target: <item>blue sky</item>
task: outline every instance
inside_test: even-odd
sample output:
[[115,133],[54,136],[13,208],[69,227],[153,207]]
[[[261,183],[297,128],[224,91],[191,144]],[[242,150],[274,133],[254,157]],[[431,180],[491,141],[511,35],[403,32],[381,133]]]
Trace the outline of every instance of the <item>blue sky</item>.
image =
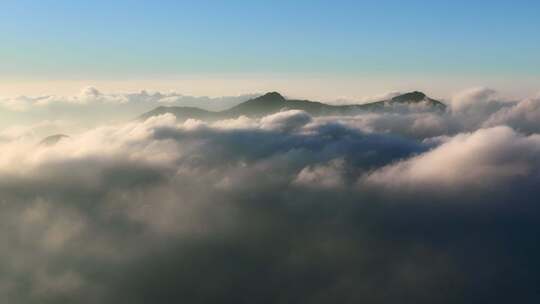
[[383,80],[386,76],[413,75],[417,77],[436,77],[443,75],[489,77],[540,77],[540,17],[540,1],[302,1],[207,1],[129,1],[3,0],[0,5],[0,79],[6,81],[19,80],[84,79],[115,80],[133,77],[159,78],[174,75],[242,74],[335,75],[340,77],[374,75]]

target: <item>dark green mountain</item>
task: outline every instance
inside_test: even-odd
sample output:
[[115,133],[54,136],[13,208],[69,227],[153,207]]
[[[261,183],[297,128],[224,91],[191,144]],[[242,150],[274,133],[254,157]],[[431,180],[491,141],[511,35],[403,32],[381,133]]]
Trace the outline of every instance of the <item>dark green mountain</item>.
[[244,115],[250,117],[261,117],[281,111],[291,109],[302,110],[314,116],[335,115],[353,115],[368,111],[392,111],[401,105],[424,105],[428,111],[444,112],[446,108],[446,104],[430,98],[420,92],[415,92],[417,91],[397,96],[391,99],[366,104],[348,105],[331,105],[313,101],[305,100],[290,100],[285,98],[280,94],[276,92],[269,93],[242,103],[227,110],[218,112],[214,112],[192,107],[159,107],[140,116],[143,119],[153,116],[168,113],[174,114],[180,120],[184,120],[190,118],[206,120],[212,120],[234,118]]

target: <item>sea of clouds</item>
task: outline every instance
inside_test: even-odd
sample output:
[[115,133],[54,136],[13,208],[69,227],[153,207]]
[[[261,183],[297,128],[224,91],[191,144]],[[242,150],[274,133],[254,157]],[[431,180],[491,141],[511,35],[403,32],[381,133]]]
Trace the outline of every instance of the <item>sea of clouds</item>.
[[[261,118],[242,117],[209,123],[195,120],[179,121],[170,114],[145,119],[103,124],[84,128],[53,145],[41,145],[36,137],[24,135],[24,127],[7,127],[0,131],[0,274],[0,301],[8,303],[535,303],[539,300],[538,285],[540,269],[540,205],[540,97],[514,101],[501,99],[493,89],[475,88],[458,94],[451,99],[446,114],[415,109],[334,117],[313,117],[303,111],[288,110]],[[49,107],[32,103],[19,107],[10,103],[7,111],[32,111],[34,107]],[[48,122],[35,122],[29,128],[42,126]]]

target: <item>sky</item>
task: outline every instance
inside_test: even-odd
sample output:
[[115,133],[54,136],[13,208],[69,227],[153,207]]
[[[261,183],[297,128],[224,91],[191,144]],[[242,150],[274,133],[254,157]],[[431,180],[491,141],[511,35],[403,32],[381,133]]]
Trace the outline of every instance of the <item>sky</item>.
[[110,90],[130,90],[140,88],[181,90],[187,93],[215,95],[250,93],[278,88],[292,95],[327,98],[344,95],[359,96],[416,88],[430,88],[433,95],[446,95],[458,89],[477,85],[496,86],[511,95],[532,94],[540,81],[540,40],[535,38],[540,29],[540,21],[537,17],[540,4],[532,1],[426,1],[328,1],[133,1],[4,0],[0,5],[0,95],[73,93],[86,85],[94,85]]

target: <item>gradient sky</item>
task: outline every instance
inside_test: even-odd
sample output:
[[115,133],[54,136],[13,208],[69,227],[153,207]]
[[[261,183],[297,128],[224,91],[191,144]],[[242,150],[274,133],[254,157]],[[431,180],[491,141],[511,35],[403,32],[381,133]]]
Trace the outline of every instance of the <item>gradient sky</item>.
[[515,84],[523,81],[532,87],[540,77],[539,1],[309,1],[167,1],[132,1],[3,0],[0,5],[0,79],[7,88],[9,83],[18,85],[51,81],[75,81],[115,82],[136,79],[155,82],[172,77],[211,78],[217,75],[256,75],[263,78],[269,75],[284,75],[298,78],[324,75],[336,79],[354,79],[358,77],[373,77],[382,82],[393,82],[404,77],[419,79],[464,79],[507,79]]

